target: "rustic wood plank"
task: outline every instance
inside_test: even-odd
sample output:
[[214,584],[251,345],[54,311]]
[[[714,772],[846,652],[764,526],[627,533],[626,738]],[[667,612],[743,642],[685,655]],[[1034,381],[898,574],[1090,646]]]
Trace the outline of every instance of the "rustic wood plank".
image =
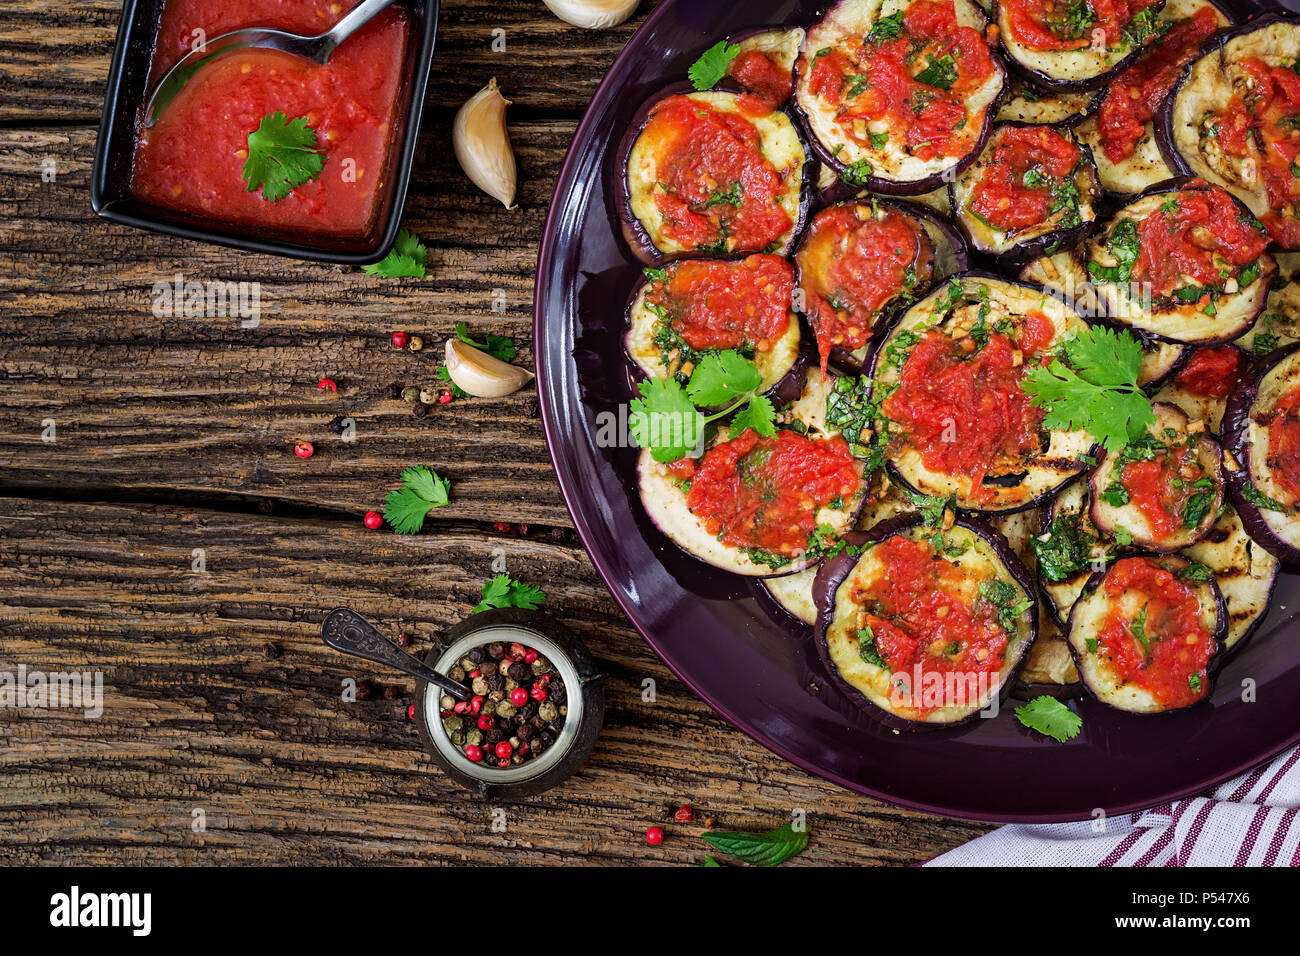
[[[614,56],[655,3],[645,0],[631,21],[605,31],[585,31],[561,22],[538,0],[504,3],[493,0],[443,0],[434,65],[430,74],[427,108],[431,115],[453,110],[496,74],[520,111],[576,115],[586,106]],[[6,0],[0,10],[0,123],[98,122],[122,4],[117,0],[83,0],[75,4],[51,4],[44,0]],[[505,49],[493,50],[494,30],[504,30]]]
[[[243,494],[357,513],[376,505],[403,465],[423,461],[454,478],[458,494],[451,517],[567,524],[537,419],[536,393],[531,387],[504,400],[458,400],[417,421],[404,403],[382,398],[388,383],[434,384],[443,344],[457,320],[529,344],[536,252],[557,166],[574,128],[571,121],[541,121],[515,127],[522,177],[518,209],[508,210],[469,187],[446,146],[450,126],[434,124],[425,137],[405,223],[430,246],[428,280],[382,280],[351,270],[247,254],[113,226],[94,217],[86,198],[95,131],[78,127],[0,131],[0,275],[0,306],[15,320],[0,330],[0,419],[10,424],[0,436],[0,479],[20,488],[178,489]],[[260,283],[261,324],[245,329],[239,320],[155,316],[153,287],[180,272],[188,280]],[[429,347],[420,353],[394,351],[387,340],[398,327],[422,335]],[[357,442],[340,442],[325,426],[337,414],[355,419]],[[306,463],[291,454],[295,440],[312,440],[319,454]],[[321,376],[338,381],[338,397],[317,390]],[[46,157],[55,160],[56,179],[46,183],[40,173]],[[48,420],[56,422],[55,443],[41,440]],[[527,347],[516,362],[531,365]]]
[[[350,522],[292,519],[164,506],[131,506],[0,498],[0,670],[100,670],[104,676],[106,708],[98,720],[67,710],[0,709],[0,858],[10,863],[485,863],[698,862],[707,851],[699,818],[712,814],[720,827],[754,829],[777,825],[796,807],[807,811],[815,836],[799,864],[910,863],[927,858],[988,829],[899,810],[850,794],[806,775],[735,732],[670,675],[620,618],[580,549],[564,544],[448,530],[411,537],[369,534]],[[608,725],[587,768],[555,792],[507,806],[507,831],[493,833],[487,808],[443,778],[422,751],[406,712],[414,682],[335,653],[320,643],[316,626],[328,606],[346,602],[389,629],[413,632],[418,651],[471,607],[499,546],[513,575],[545,586],[551,611],[585,637],[610,680]],[[641,833],[684,800],[698,808],[695,825],[665,824],[670,837],[659,849],[646,846]],[[398,698],[343,703],[339,690],[348,676],[398,688]],[[640,700],[645,676],[658,682],[657,704]],[[206,574],[190,570],[195,548],[205,551]],[[206,813],[206,833],[190,827],[196,808]]]

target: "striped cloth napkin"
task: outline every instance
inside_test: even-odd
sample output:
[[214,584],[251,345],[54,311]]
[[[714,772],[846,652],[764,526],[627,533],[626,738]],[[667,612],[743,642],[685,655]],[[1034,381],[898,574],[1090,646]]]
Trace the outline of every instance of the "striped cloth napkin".
[[1272,762],[1224,784],[1209,795],[1175,801],[1148,810],[1105,820],[1103,829],[1100,821],[1042,825],[1007,825],[928,861],[925,866],[1063,866],[1134,867],[1157,866],[1300,866],[1300,748],[1280,755]]

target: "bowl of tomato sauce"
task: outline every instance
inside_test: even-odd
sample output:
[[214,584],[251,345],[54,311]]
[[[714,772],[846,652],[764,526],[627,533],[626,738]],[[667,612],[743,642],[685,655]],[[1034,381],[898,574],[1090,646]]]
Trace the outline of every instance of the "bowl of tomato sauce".
[[151,128],[145,125],[144,106],[158,79],[197,44],[240,28],[265,26],[310,36],[327,31],[353,6],[356,0],[126,0],[111,68],[92,178],[92,205],[97,214],[117,223],[252,251],[356,266],[381,260],[395,242],[413,166],[420,120],[436,36],[439,0],[398,0],[338,47],[324,66],[274,50],[251,48],[229,52],[204,67],[171,102]]

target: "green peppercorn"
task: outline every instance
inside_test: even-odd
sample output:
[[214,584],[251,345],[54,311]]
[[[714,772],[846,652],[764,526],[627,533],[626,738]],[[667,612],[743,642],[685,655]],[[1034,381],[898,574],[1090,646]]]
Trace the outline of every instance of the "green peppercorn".
[[403,400],[411,404],[417,404],[420,400],[420,389],[413,386],[408,386],[402,389],[401,396]]

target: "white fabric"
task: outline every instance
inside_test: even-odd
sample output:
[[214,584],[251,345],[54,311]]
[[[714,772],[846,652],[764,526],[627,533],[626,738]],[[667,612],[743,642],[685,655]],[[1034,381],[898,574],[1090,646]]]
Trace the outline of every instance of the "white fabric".
[[1207,796],[1189,798],[1137,813],[1113,818],[1052,825],[1008,825],[943,854],[923,865],[932,866],[1300,866],[1300,753],[1300,748],[1283,754],[1269,764],[1226,783]]

